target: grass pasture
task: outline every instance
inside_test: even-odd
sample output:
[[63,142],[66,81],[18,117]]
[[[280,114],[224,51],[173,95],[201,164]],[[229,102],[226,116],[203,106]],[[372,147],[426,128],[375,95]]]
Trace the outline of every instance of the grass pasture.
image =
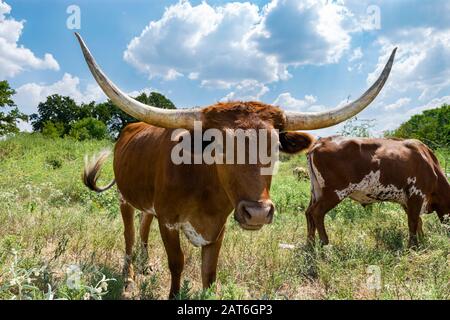
[[[305,248],[306,228],[304,213],[309,201],[309,182],[297,180],[291,171],[297,166],[305,166],[305,156],[298,155],[283,162],[274,180],[271,195],[277,209],[274,223],[257,232],[244,232],[230,217],[220,257],[216,290],[202,291],[200,275],[200,249],[193,247],[182,235],[182,243],[185,255],[184,283],[180,298],[189,299],[450,299],[450,253],[449,228],[440,224],[436,214],[424,216],[425,241],[418,250],[407,249],[407,216],[399,206],[386,203],[378,204],[366,209],[348,200],[328,214],[325,221],[331,245],[310,250]],[[122,283],[121,272],[124,244],[117,195],[114,188],[100,195],[91,192],[83,186],[80,177],[85,153],[91,155],[105,148],[112,148],[111,141],[90,141],[80,142],[69,139],[46,139],[39,135],[22,134],[0,142],[0,299],[121,299]],[[135,299],[165,299],[168,294],[170,275],[167,266],[166,257],[155,219],[150,235],[149,248],[151,272],[137,277]],[[112,179],[112,166],[109,160],[102,173],[102,183]],[[380,286],[375,288],[369,284],[379,273]],[[140,221],[137,213],[136,224]]]

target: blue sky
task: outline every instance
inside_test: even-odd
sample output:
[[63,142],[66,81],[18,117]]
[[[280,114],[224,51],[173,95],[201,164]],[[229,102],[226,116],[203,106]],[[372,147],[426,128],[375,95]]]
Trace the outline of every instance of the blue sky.
[[[105,99],[86,67],[73,33],[66,25],[68,5],[78,5],[81,11],[81,34],[99,63],[113,81],[130,94],[152,90],[165,94],[179,107],[205,106],[221,100],[255,99],[279,105],[288,110],[313,111],[323,110],[356,98],[369,86],[378,75],[393,47],[399,46],[397,58],[391,77],[379,97],[359,118],[375,119],[375,133],[394,128],[414,114],[450,101],[450,3],[444,0],[348,1],[277,0],[255,1],[217,1],[71,0],[0,0],[0,79],[7,79],[17,91],[15,99],[22,111],[31,114],[46,96],[55,93],[70,95],[79,102],[100,101]],[[338,125],[319,134],[333,134],[341,130]]]

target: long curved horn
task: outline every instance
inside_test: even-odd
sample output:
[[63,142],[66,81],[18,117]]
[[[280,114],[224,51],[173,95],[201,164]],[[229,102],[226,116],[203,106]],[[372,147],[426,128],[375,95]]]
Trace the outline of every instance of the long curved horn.
[[324,128],[335,125],[352,117],[360,112],[370,104],[376,97],[383,87],[390,73],[393,63],[397,48],[395,48],[381,74],[377,80],[360,98],[353,102],[344,106],[325,111],[315,113],[295,112],[285,112],[287,123],[286,121],[285,131],[304,130],[310,130]]
[[144,104],[130,97],[120,90],[103,72],[98,66],[82,38],[77,32],[75,34],[80,44],[83,54],[91,72],[99,85],[108,98],[110,98],[113,103],[123,111],[128,114],[139,120],[147,123],[153,125],[166,128],[175,128],[194,129],[194,121],[201,121],[201,113],[198,109],[178,110],[168,110],[158,108]]

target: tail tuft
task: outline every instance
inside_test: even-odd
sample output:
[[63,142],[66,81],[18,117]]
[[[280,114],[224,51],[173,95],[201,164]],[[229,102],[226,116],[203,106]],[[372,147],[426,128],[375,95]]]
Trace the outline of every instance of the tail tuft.
[[99,178],[101,168],[104,163],[107,159],[111,153],[110,150],[102,150],[98,155],[94,155],[90,160],[86,154],[85,158],[85,162],[84,171],[82,176],[83,182],[90,190],[100,193],[105,191],[111,188],[115,183],[113,179],[111,183],[104,187],[97,187],[97,181]]

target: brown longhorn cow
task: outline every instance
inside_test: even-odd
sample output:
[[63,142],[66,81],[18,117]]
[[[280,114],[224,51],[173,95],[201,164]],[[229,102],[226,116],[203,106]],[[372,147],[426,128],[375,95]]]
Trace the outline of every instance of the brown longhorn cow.
[[434,154],[428,147],[418,140],[385,139],[363,138],[350,138],[337,136],[318,139],[307,153],[311,183],[311,201],[306,213],[308,237],[309,242],[313,242],[317,228],[322,244],[328,244],[328,237],[325,230],[324,219],[327,212],[335,207],[344,199],[348,197],[358,202],[364,206],[376,202],[387,201],[401,204],[408,216],[409,236],[409,245],[414,246],[418,245],[417,236],[423,236],[421,214],[429,213],[436,211],[441,221],[450,213],[450,185]]
[[[120,194],[120,205],[125,231],[126,255],[124,269],[127,281],[132,282],[133,272],[131,261],[132,250],[135,239],[133,221],[135,208],[143,213],[140,229],[141,241],[146,253],[149,230],[153,217],[157,218],[162,239],[166,250],[171,277],[170,297],[174,297],[180,290],[180,279],[185,260],[180,245],[179,231],[183,231],[192,244],[202,247],[202,261],[201,270],[203,287],[208,287],[215,281],[218,256],[225,230],[226,220],[234,208],[234,218],[243,229],[256,230],[272,221],[274,210],[269,193],[272,175],[261,175],[261,169],[267,165],[259,160],[255,163],[232,164],[219,162],[211,164],[175,164],[171,155],[180,140],[172,136],[195,135],[195,123],[201,122],[203,129],[216,129],[225,136],[233,130],[264,130],[281,133],[262,139],[268,146],[277,138],[281,151],[291,153],[307,149],[314,140],[309,134],[289,131],[323,128],[337,124],[357,114],[373,101],[387,80],[395,55],[394,51],[381,75],[372,87],[357,100],[345,106],[319,113],[285,112],[277,107],[257,102],[238,102],[220,103],[201,109],[164,110],[143,104],[127,96],[107,78],[97,65],[80,36],[76,33],[86,61],[95,79],[104,92],[120,109],[143,122],[128,125],[121,133],[114,150],[114,170],[115,180],[105,188],[98,187],[96,183],[101,165],[106,158],[105,153],[85,166],[84,183],[91,189],[101,193],[116,183]],[[184,134],[175,134],[175,129],[187,129]],[[246,159],[251,156],[250,148],[245,148]],[[218,158],[229,156],[218,152]]]

